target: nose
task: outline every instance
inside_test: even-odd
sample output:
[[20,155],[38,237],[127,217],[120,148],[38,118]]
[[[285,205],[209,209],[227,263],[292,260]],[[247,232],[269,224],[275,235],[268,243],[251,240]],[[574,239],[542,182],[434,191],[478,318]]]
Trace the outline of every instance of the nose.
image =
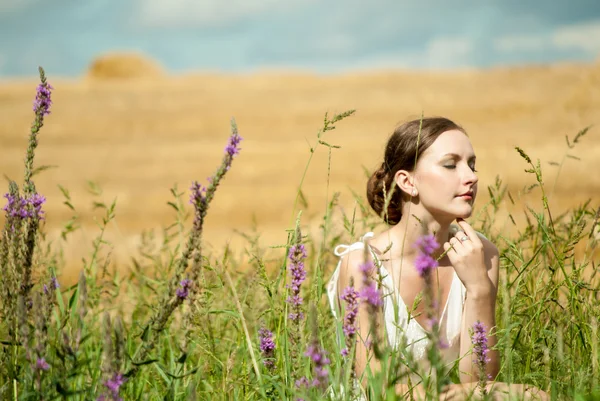
[[471,186],[476,184],[478,181],[478,177],[474,171],[469,167],[467,166],[465,175],[464,177],[465,183],[471,185]]

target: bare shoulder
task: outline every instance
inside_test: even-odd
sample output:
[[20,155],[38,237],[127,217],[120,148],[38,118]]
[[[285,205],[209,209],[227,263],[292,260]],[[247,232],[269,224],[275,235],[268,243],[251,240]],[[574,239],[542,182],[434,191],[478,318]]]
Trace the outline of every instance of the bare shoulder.
[[[349,285],[352,277],[354,284],[361,280],[364,273],[363,265],[366,263],[373,263],[373,258],[370,252],[367,250],[366,254],[364,249],[356,249],[343,256],[341,260],[339,280],[340,286],[342,288]],[[371,269],[371,273],[373,274],[375,269]]]

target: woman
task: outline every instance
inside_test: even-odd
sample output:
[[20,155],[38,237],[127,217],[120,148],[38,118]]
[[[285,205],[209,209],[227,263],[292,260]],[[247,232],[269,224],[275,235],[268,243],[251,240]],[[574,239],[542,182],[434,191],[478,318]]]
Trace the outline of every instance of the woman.
[[[334,316],[339,313],[339,296],[352,283],[361,283],[363,273],[360,267],[365,258],[364,243],[369,247],[368,257],[380,269],[371,271],[373,281],[382,276],[381,289],[384,296],[382,312],[377,318],[385,328],[391,347],[398,346],[403,338],[416,360],[426,367],[425,353],[428,343],[426,336],[427,325],[424,302],[420,302],[410,315],[408,311],[423,288],[423,280],[414,267],[418,251],[413,246],[424,233],[433,233],[438,244],[443,244],[432,255],[440,263],[433,275],[433,289],[438,307],[434,317],[439,322],[441,341],[447,345],[441,348],[442,359],[448,363],[459,360],[460,383],[445,387],[442,399],[462,399],[475,388],[478,378],[474,355],[471,351],[470,330],[478,320],[487,328],[495,327],[495,304],[498,287],[499,257],[496,246],[475,230],[464,220],[472,214],[478,187],[474,150],[464,129],[446,118],[426,118],[407,122],[396,129],[386,145],[383,163],[367,183],[367,198],[372,208],[391,225],[388,229],[377,235],[368,232],[359,243],[335,248],[340,261],[328,285],[328,294]],[[355,372],[366,387],[366,369],[377,371],[380,367],[363,341],[357,341]],[[507,391],[523,394],[528,399],[534,393],[541,399],[547,399],[546,393],[522,386],[488,382],[487,390],[493,387],[497,396]],[[372,329],[367,306],[362,302],[358,314],[358,338],[366,339]],[[489,378],[494,379],[499,371],[499,356],[497,351],[489,351],[486,369]],[[405,394],[409,388],[407,382],[397,385],[397,394]],[[488,331],[488,344],[491,349],[497,341]],[[416,386],[416,395],[423,393],[423,386]]]

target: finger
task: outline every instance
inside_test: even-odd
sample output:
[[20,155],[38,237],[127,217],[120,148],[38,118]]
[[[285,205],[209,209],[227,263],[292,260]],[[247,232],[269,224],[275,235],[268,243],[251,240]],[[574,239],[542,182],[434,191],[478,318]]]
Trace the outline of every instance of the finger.
[[465,220],[461,218],[457,218],[457,222],[471,240],[473,243],[477,243],[481,244],[481,242],[477,233]]
[[456,393],[456,389],[454,389],[452,385],[448,385],[443,388],[442,389],[439,395],[440,400],[449,401],[450,401],[455,398]]
[[439,399],[443,401],[451,401],[455,398],[456,392],[454,389],[450,389],[452,390],[442,391],[439,395]]
[[459,239],[455,237],[451,237],[449,241],[450,245],[452,246],[454,250],[458,255],[462,255],[464,253],[465,249],[463,245]]
[[457,254],[455,250],[452,245],[448,242],[446,242],[443,244],[443,248],[446,253],[451,260],[457,256]]
[[459,231],[455,234],[454,238],[456,238],[462,245],[466,247],[471,245],[471,238],[463,231]]

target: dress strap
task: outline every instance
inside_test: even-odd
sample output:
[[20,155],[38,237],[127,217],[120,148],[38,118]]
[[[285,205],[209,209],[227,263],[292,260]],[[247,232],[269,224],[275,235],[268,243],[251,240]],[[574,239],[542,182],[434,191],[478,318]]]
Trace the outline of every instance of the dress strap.
[[349,245],[343,244],[337,245],[334,249],[334,254],[339,257],[343,256],[347,254],[353,250],[359,249],[363,249],[365,240],[373,238],[374,234],[373,232],[369,232],[364,235],[356,242]]

